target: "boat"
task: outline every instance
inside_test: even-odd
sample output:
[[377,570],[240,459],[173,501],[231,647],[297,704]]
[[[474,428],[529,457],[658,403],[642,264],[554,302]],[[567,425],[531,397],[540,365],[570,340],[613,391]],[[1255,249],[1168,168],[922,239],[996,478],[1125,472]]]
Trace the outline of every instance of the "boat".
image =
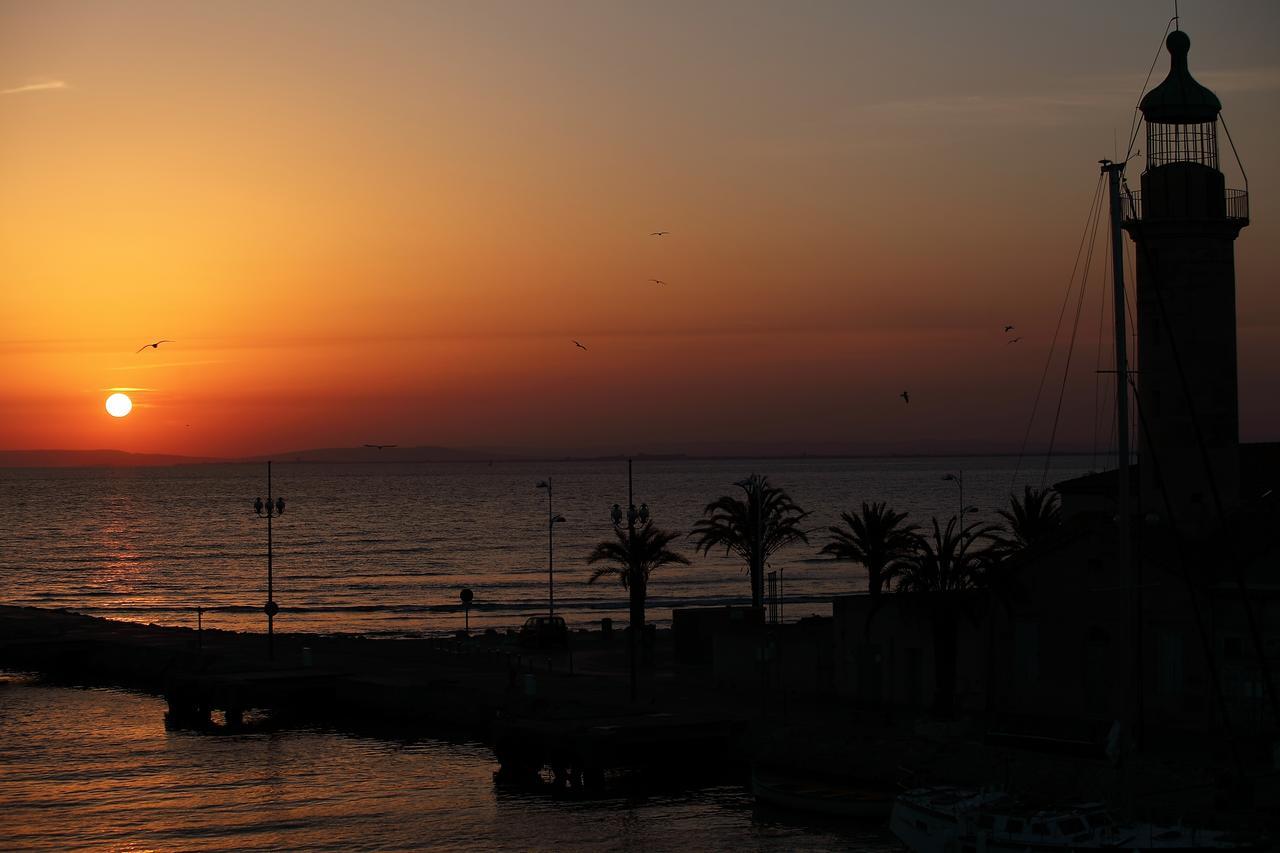
[[897,792],[869,785],[830,779],[767,767],[753,766],[752,771],[752,790],[758,802],[784,809],[860,820],[883,819],[891,813]]
[[1006,792],[940,786],[915,789],[899,795],[893,805],[889,828],[915,853],[1034,853],[1038,851],[1082,851],[1105,850],[1145,851],[1168,850],[1195,851],[1250,851],[1266,849],[1264,840],[1221,831],[1145,823],[1125,823],[1116,821],[1101,802],[1068,804],[1055,808],[1027,809]]

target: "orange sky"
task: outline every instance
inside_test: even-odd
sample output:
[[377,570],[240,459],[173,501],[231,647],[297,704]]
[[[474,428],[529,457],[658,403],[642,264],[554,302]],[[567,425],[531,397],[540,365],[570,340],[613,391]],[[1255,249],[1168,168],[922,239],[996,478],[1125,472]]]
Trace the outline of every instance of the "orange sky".
[[[1097,177],[1096,161],[1120,145],[1169,11],[1165,2],[1042,4],[995,1],[968,5],[807,3],[800,15],[780,4],[465,3],[48,3],[0,6],[0,353],[9,383],[0,405],[0,448],[63,447],[222,455],[377,442],[614,451],[666,450],[693,443],[770,442],[954,448],[1020,442]],[[1280,7],[1268,1],[1233,4],[1231,19],[1184,0],[1193,72],[1219,94],[1249,176],[1254,221],[1237,243],[1242,429],[1245,439],[1280,438],[1280,403],[1272,392],[1280,359],[1279,165],[1269,153],[1280,133]],[[1097,290],[1086,306],[1065,432],[1078,445],[1092,438]],[[134,413],[116,421],[102,407],[110,388],[133,388]],[[1024,341],[1006,345],[1003,324],[1015,323]],[[136,355],[136,347],[160,337],[177,341]]]

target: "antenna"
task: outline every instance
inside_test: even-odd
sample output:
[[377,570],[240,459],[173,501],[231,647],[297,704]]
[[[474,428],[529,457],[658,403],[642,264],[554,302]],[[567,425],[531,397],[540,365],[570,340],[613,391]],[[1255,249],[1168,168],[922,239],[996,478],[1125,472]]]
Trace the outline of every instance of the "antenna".
[[1178,7],[1178,0],[1174,0],[1174,13],[1173,19],[1176,30],[1180,30],[1180,19]]

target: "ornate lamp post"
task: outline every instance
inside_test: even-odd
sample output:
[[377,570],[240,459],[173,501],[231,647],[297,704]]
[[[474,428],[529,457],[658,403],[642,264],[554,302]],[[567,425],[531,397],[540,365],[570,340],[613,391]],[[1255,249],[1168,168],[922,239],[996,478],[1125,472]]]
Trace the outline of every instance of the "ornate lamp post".
[[537,484],[537,488],[546,490],[548,501],[548,572],[549,594],[549,615],[554,617],[554,528],[555,524],[567,521],[562,515],[554,514],[552,507],[552,484],[550,476],[545,481],[541,481]]
[[285,507],[284,498],[278,498],[272,504],[271,483],[271,462],[267,461],[267,497],[265,504],[260,496],[254,502],[255,513],[260,517],[265,515],[267,522],[268,551],[267,556],[267,600],[264,606],[268,624],[268,655],[270,660],[274,660],[273,620],[279,608],[273,597],[273,554],[272,519],[283,514]]
[[953,481],[957,483],[959,490],[959,514],[957,517],[957,522],[962,530],[964,526],[964,517],[965,512],[975,511],[977,507],[966,507],[964,499],[964,491],[963,470],[958,470],[955,472],[949,472],[941,478],[945,481]]
[[946,473],[942,478],[943,481],[952,481],[957,483],[959,490],[959,499],[960,513],[957,517],[958,523],[963,524],[964,504],[964,497],[963,474],[962,470]]
[[[625,513],[627,528],[627,543],[628,553],[631,563],[628,567],[630,580],[628,587],[631,610],[634,614],[638,607],[637,597],[642,601],[645,594],[645,585],[640,575],[640,570],[636,563],[634,544],[635,530],[637,521],[642,525],[648,522],[650,515],[646,502],[638,508],[634,505],[632,478],[632,461],[628,459],[628,508]],[[637,650],[640,639],[638,633],[643,632],[644,626],[640,624],[638,632],[634,627],[630,632],[629,655],[631,701],[635,701],[637,697]],[[625,514],[620,505],[615,503],[611,510],[611,519],[615,528],[620,528]]]

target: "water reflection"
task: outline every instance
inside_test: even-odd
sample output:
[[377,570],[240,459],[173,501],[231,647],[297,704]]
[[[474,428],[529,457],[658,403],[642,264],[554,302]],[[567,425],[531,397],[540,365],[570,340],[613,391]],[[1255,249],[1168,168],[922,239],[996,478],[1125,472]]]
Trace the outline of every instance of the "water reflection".
[[566,850],[707,848],[757,850],[897,849],[891,838],[876,829],[755,818],[750,796],[738,786],[578,799],[494,788],[492,755],[481,745],[432,740],[393,742],[321,732],[294,732],[214,737],[163,730],[161,700],[126,692],[48,687],[0,674],[0,750],[5,762],[0,782],[0,835],[8,849],[256,849],[327,850],[406,849]]

